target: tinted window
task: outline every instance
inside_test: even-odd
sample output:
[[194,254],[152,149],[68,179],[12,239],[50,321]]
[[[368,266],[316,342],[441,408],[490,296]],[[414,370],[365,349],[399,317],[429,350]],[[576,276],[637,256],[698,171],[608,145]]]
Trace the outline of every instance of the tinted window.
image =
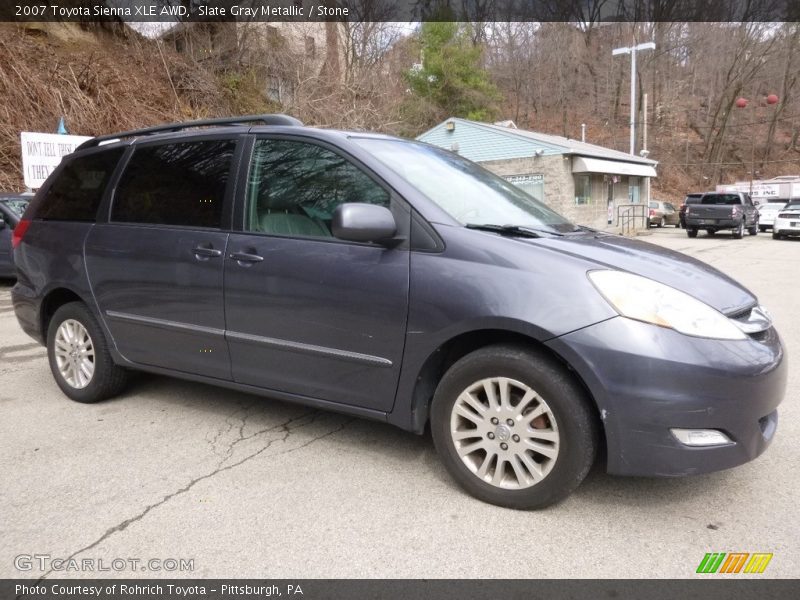
[[72,159],[66,164],[41,201],[35,215],[37,218],[53,220],[78,221],[94,221],[106,186],[123,152],[121,148]]
[[708,194],[703,197],[701,203],[704,205],[737,205],[742,204],[739,194]]
[[116,191],[111,216],[113,221],[126,222],[220,228],[225,192],[236,142],[228,139],[211,141],[189,142],[137,148],[130,160]]
[[342,203],[367,203],[390,207],[389,193],[355,165],[336,153],[317,145],[299,141],[261,139],[256,142],[249,176],[247,192],[247,230],[274,234],[321,237],[332,237],[330,224],[334,210]]

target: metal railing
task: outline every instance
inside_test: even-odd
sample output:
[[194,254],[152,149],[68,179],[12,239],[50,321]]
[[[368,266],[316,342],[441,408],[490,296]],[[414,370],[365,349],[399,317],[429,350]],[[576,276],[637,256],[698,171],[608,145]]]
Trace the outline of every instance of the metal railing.
[[648,225],[649,207],[645,204],[629,204],[627,205],[621,205],[617,207],[617,216],[616,225],[620,228],[622,235],[629,235],[640,229],[647,229]]

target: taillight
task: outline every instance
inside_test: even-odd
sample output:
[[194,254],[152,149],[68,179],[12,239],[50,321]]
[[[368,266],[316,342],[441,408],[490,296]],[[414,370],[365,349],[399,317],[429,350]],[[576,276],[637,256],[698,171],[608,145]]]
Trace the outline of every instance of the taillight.
[[735,216],[739,214],[741,209],[740,208],[739,206],[733,206],[732,209],[732,216]]
[[13,231],[12,236],[12,248],[16,248],[22,241],[24,235],[32,221],[23,219],[18,222]]
[[649,214],[651,217],[654,216],[655,216],[655,211],[654,209],[650,209]]

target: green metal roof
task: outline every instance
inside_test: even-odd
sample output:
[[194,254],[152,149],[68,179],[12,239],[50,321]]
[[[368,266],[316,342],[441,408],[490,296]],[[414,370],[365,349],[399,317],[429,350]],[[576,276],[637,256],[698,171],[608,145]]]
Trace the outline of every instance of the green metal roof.
[[[456,150],[460,155],[477,162],[518,158],[534,156],[538,150],[544,155],[571,154],[650,165],[657,165],[656,161],[635,156],[619,151],[563,137],[455,118],[450,118],[417,137],[418,140],[451,150]],[[454,123],[454,128],[448,132],[447,125],[448,121]]]

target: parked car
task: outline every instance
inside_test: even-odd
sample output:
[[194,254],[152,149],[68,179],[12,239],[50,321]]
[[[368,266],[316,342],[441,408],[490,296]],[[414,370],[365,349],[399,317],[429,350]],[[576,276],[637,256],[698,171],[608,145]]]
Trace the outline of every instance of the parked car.
[[774,220],[773,229],[773,239],[781,239],[785,236],[795,236],[800,235],[800,199],[795,199],[788,202],[782,210],[777,215]]
[[750,235],[756,235],[758,231],[758,212],[749,195],[741,192],[710,192],[703,195],[699,203],[687,205],[685,216],[686,229],[688,237],[696,237],[699,229],[705,229],[709,236],[721,230],[732,230],[734,239],[741,239],[746,229]]
[[758,206],[759,220],[759,230],[762,232],[772,228],[774,220],[780,210],[784,208],[787,204],[786,200],[766,203]]
[[649,207],[648,225],[651,227],[655,225],[660,228],[669,225],[673,225],[678,228],[680,223],[679,214],[671,203],[659,201],[650,201]]
[[428,426],[445,467],[462,487],[484,501],[515,508],[541,508],[562,499],[580,484],[603,447],[608,473],[675,477],[741,465],[761,454],[772,441],[788,372],[780,337],[753,293],[707,264],[661,247],[575,225],[523,191],[458,155],[433,146],[376,134],[306,128],[290,116],[270,115],[170,125],[94,138],[66,157],[37,194],[13,234],[18,280],[12,292],[15,313],[23,330],[46,346],[52,375],[64,394],[77,402],[97,402],[120,393],[132,369],[163,374],[383,421],[422,434]]
[[679,213],[680,227],[685,229],[685,213],[688,205],[693,204],[699,203],[704,193],[690,193],[685,196],[683,203],[679,206]]
[[12,233],[27,206],[30,199],[31,194],[12,194],[4,193],[0,195],[0,277],[5,278],[9,278],[14,277],[14,266],[12,258]]

